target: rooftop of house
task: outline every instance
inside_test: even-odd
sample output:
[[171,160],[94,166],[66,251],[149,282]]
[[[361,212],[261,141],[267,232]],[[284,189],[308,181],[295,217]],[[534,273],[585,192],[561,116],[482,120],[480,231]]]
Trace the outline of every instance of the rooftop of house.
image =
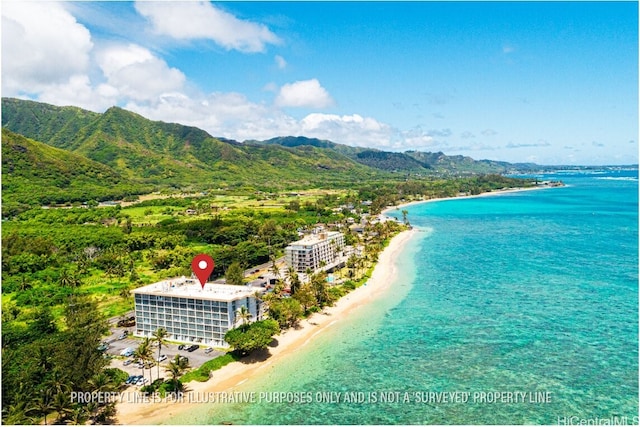
[[323,231],[323,232],[305,235],[303,238],[297,241],[290,243],[289,247],[290,246],[312,245],[313,244],[318,243],[342,234],[342,233],[335,231]]
[[222,284],[207,282],[203,287],[197,279],[181,277],[169,279],[141,287],[131,291],[135,294],[141,294],[165,296],[182,297],[202,299],[218,301],[232,301],[245,298],[253,295],[257,292],[264,292],[264,288],[248,286],[241,286]]

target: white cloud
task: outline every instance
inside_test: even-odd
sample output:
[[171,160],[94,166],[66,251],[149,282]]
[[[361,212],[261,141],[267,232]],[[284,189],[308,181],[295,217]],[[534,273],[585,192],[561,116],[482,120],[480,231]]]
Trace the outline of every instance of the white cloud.
[[156,32],[180,40],[209,39],[229,50],[237,50],[243,52],[263,52],[266,44],[279,44],[281,40],[265,26],[254,22],[239,19],[207,2],[158,2],[136,1],[135,8],[141,15],[150,20]]
[[311,79],[303,81],[297,81],[293,83],[283,85],[280,90],[275,100],[275,104],[280,107],[296,107],[319,108],[327,108],[335,103],[325,88],[322,87],[317,79]]
[[342,115],[315,113],[311,113],[300,121],[302,135],[332,140],[336,142],[358,146],[386,146],[392,144],[391,137],[395,131],[389,126],[379,122],[372,118],[366,118],[357,114],[349,115]]
[[[182,71],[167,64],[158,54],[139,44],[100,40],[94,42],[88,29],[82,25],[60,4],[52,2],[28,3],[3,3],[2,14],[2,89],[5,96],[27,96],[33,99],[58,105],[73,105],[100,112],[116,104],[151,119],[200,127],[213,135],[240,140],[251,139],[265,139],[285,135],[306,135],[351,145],[394,150],[429,147],[433,139],[419,128],[403,131],[375,119],[357,114],[338,115],[315,112],[301,119],[292,117],[282,110],[287,107],[319,109],[334,105],[334,100],[317,79],[298,81],[280,87],[270,83],[263,89],[275,93],[274,104],[252,102],[242,93],[204,93],[192,85]],[[266,44],[279,42],[277,38],[263,26],[240,20],[205,3],[142,3],[135,6],[154,23],[156,29],[177,38],[209,37],[227,48],[248,52],[263,50]],[[278,55],[273,57],[278,68],[287,68],[286,60]],[[217,33],[206,33],[206,29],[219,21]]]
[[111,87],[104,84],[94,88],[86,75],[74,75],[65,82],[58,84],[49,85],[46,90],[42,92],[39,98],[40,101],[57,105],[71,105],[95,111],[102,111],[116,104],[117,92]]
[[54,2],[2,2],[2,89],[4,97],[24,93],[38,93],[50,86],[64,84],[74,77],[84,74],[89,66],[90,52],[93,47],[90,32],[73,17],[61,4]]
[[280,55],[276,55],[275,57],[275,61],[278,68],[280,69],[284,69],[287,67],[287,63],[285,59],[281,56]]
[[152,54],[149,50],[137,45],[130,44],[128,45],[116,45],[105,48],[97,54],[97,61],[107,80],[107,84],[117,91],[119,97],[131,99],[137,101],[156,101],[164,93],[180,90],[183,86],[186,79],[183,73],[175,68],[171,68],[162,60]]

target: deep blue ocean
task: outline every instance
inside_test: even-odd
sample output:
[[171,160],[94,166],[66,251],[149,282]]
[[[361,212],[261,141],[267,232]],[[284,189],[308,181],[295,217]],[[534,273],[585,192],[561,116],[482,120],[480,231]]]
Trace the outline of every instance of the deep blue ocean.
[[[568,171],[538,177],[562,180],[567,186],[484,197],[452,200],[408,206],[408,220],[421,231],[407,244],[398,262],[401,272],[388,296],[363,308],[316,338],[284,362],[267,367],[268,372],[239,386],[238,391],[311,393],[311,403],[202,404],[197,411],[169,421],[175,423],[294,424],[554,424],[606,419],[637,424],[638,406],[638,170],[594,171]],[[456,393],[458,401],[436,402],[446,392]],[[327,392],[342,393],[338,402],[330,402]],[[523,393],[524,399],[509,401],[508,393]],[[344,402],[345,392],[352,398],[359,402]],[[381,402],[384,396],[400,401]]]

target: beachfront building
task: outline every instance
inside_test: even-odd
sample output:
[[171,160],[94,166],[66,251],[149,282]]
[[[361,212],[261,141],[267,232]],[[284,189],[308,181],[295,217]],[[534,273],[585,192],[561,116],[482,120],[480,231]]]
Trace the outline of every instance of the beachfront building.
[[344,234],[338,232],[323,232],[309,235],[298,241],[292,243],[285,248],[285,259],[288,266],[293,268],[299,273],[304,273],[309,269],[314,272],[322,268],[328,269],[336,265],[341,262],[341,252],[345,244]]
[[261,300],[256,297],[256,292],[263,293],[264,288],[208,283],[203,287],[197,280],[182,277],[158,282],[134,290],[136,324],[134,335],[140,337],[150,337],[159,328],[164,328],[168,333],[167,339],[187,343],[204,344],[217,347],[229,347],[224,338],[227,331],[242,324],[243,320],[238,316],[242,306],[246,308],[251,316],[250,321],[262,320],[264,316],[264,308]]

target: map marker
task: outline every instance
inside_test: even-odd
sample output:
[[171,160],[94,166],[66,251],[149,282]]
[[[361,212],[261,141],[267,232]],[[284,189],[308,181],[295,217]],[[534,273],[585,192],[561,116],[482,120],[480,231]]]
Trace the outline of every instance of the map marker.
[[214,260],[208,255],[204,254],[200,254],[195,256],[192,262],[191,266],[193,272],[199,280],[203,289],[206,283],[214,269]]

